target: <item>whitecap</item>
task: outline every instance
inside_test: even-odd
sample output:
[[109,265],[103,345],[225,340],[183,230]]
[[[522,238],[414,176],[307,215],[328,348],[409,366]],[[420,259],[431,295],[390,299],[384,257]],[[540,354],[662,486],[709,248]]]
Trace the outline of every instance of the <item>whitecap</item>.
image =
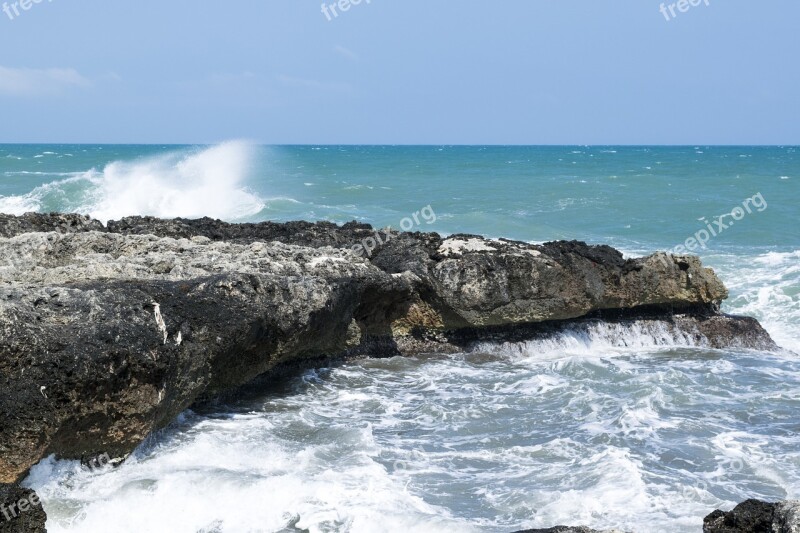
[[245,186],[251,165],[252,147],[246,142],[232,141],[211,147],[184,151],[132,161],[117,161],[108,165],[100,172],[93,170],[82,173],[65,173],[69,178],[39,186],[27,194],[0,198],[0,212],[19,214],[28,211],[49,210],[87,214],[104,222],[132,215],[148,215],[166,218],[184,217],[195,218],[206,216],[234,221],[256,215],[266,207],[265,201]]

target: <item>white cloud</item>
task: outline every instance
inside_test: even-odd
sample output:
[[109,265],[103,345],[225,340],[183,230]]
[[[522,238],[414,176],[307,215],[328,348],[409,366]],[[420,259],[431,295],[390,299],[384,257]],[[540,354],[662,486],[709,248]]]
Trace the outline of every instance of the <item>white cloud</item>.
[[57,94],[70,87],[85,88],[92,86],[92,82],[72,68],[54,68],[46,69],[12,68],[0,66],[0,94],[16,96],[36,96]]
[[334,48],[334,51],[346,58],[352,61],[358,61],[359,58],[357,54],[351,50],[345,47],[337,44]]

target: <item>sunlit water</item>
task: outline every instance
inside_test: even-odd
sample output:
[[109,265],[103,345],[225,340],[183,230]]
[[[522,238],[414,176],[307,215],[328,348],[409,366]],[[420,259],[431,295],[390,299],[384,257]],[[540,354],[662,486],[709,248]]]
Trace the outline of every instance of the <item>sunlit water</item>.
[[700,532],[703,515],[751,497],[775,500],[800,496],[800,357],[800,302],[800,233],[797,229],[800,161],[794,148],[254,147],[232,142],[212,149],[161,147],[0,146],[0,212],[78,210],[105,219],[138,213],[166,216],[217,216],[229,220],[354,219],[397,227],[401,219],[429,204],[437,213],[437,222],[417,229],[445,232],[465,231],[532,241],[568,238],[611,243],[632,256],[675,247],[715,218],[760,192],[769,206],[752,212],[697,251],[732,290],[725,310],[757,317],[785,350],[775,353],[711,350],[648,328],[597,325],[539,342],[481,346],[469,354],[359,361],[306,373],[275,388],[248,395],[236,403],[185,413],[180,420],[145,444],[122,467],[91,471],[69,461],[44,460],[25,481],[44,497],[50,531],[166,531],[173,532],[305,531],[507,531],[567,523],[650,532]]

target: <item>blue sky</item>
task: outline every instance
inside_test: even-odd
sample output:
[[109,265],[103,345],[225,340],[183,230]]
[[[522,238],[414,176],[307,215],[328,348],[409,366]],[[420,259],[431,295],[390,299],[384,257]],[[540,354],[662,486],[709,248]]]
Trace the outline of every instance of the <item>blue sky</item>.
[[121,2],[102,0],[45,0],[16,15],[0,13],[0,142],[209,143],[236,137],[267,143],[528,144],[800,144],[800,1],[710,0],[666,20],[657,0],[378,0],[364,1],[328,21],[319,0],[176,0]]

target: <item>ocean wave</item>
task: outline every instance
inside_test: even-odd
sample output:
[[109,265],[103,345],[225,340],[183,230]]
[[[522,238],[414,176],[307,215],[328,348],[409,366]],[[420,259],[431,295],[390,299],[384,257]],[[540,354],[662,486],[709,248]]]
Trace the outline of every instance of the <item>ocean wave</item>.
[[[706,255],[702,258],[706,266],[713,268],[730,292],[729,298],[723,302],[723,312],[757,318],[779,345],[796,353],[800,353],[800,335],[797,328],[800,323],[800,250],[780,252],[773,251],[754,254],[746,250],[738,250],[738,253],[730,253]],[[643,257],[653,252],[652,247],[643,243],[628,242],[616,246],[626,258]]]
[[73,175],[65,179],[42,185],[23,195],[0,197],[0,212],[19,215],[31,211],[52,211],[85,213],[104,222],[126,216],[148,215],[166,218],[182,217],[195,218],[206,216],[234,221],[257,215],[267,205],[259,196],[243,186],[251,167],[252,150],[249,144],[237,140],[200,150],[189,150],[130,162],[119,161],[109,164],[100,172],[93,170]]
[[[724,354],[695,347],[681,352],[660,348],[652,351],[629,349],[619,357],[601,349],[591,357],[518,358],[507,352],[491,357],[469,354],[367,360],[303,373],[288,384],[287,393],[268,392],[213,412],[187,412],[174,425],[154,436],[118,468],[92,472],[75,461],[46,460],[32,470],[25,484],[38,490],[49,516],[48,530],[86,532],[152,530],[189,531],[374,531],[377,523],[382,531],[504,531],[566,523],[589,523],[599,528],[678,533],[698,531],[706,513],[753,496],[770,499],[797,496],[798,474],[784,465],[798,462],[798,434],[789,426],[800,388],[797,359],[742,352]],[[630,331],[623,337],[648,345],[647,336]],[[779,383],[783,397],[770,399]]]
[[[450,518],[446,509],[431,505],[407,491],[402,479],[375,459],[375,441],[369,426],[333,427],[309,436],[309,442],[300,450],[279,436],[286,428],[304,431],[303,418],[270,420],[262,414],[206,418],[187,413],[180,424],[181,434],[163,435],[153,449],[141,448],[119,468],[89,472],[76,461],[56,461],[52,456],[33,469],[27,483],[37,487],[49,514],[48,531],[164,531],[192,533],[200,531],[325,531],[372,532],[379,523],[382,531],[473,531],[468,523]],[[48,507],[48,502],[63,499],[82,510],[74,515],[68,508]]]
[[22,196],[18,196],[0,197],[0,213],[19,215],[29,212],[37,211],[41,205],[36,199],[26,195]]
[[771,252],[750,256],[717,256],[709,258],[709,265],[714,267],[731,292],[731,296],[723,305],[726,312],[756,317],[779,345],[800,354],[800,336],[797,331],[800,319],[800,250],[786,252]]
[[4,176],[24,176],[28,175],[39,176],[79,176],[85,174],[84,172],[54,172],[32,171],[8,171],[4,172]]
[[612,353],[628,353],[635,351],[673,347],[706,347],[706,342],[696,340],[691,332],[684,332],[658,321],[635,321],[631,323],[607,323],[599,321],[573,325],[569,328],[545,338],[519,342],[486,342],[476,343],[469,351],[507,356],[517,359],[530,359],[536,361],[559,359],[569,356],[605,357]]

